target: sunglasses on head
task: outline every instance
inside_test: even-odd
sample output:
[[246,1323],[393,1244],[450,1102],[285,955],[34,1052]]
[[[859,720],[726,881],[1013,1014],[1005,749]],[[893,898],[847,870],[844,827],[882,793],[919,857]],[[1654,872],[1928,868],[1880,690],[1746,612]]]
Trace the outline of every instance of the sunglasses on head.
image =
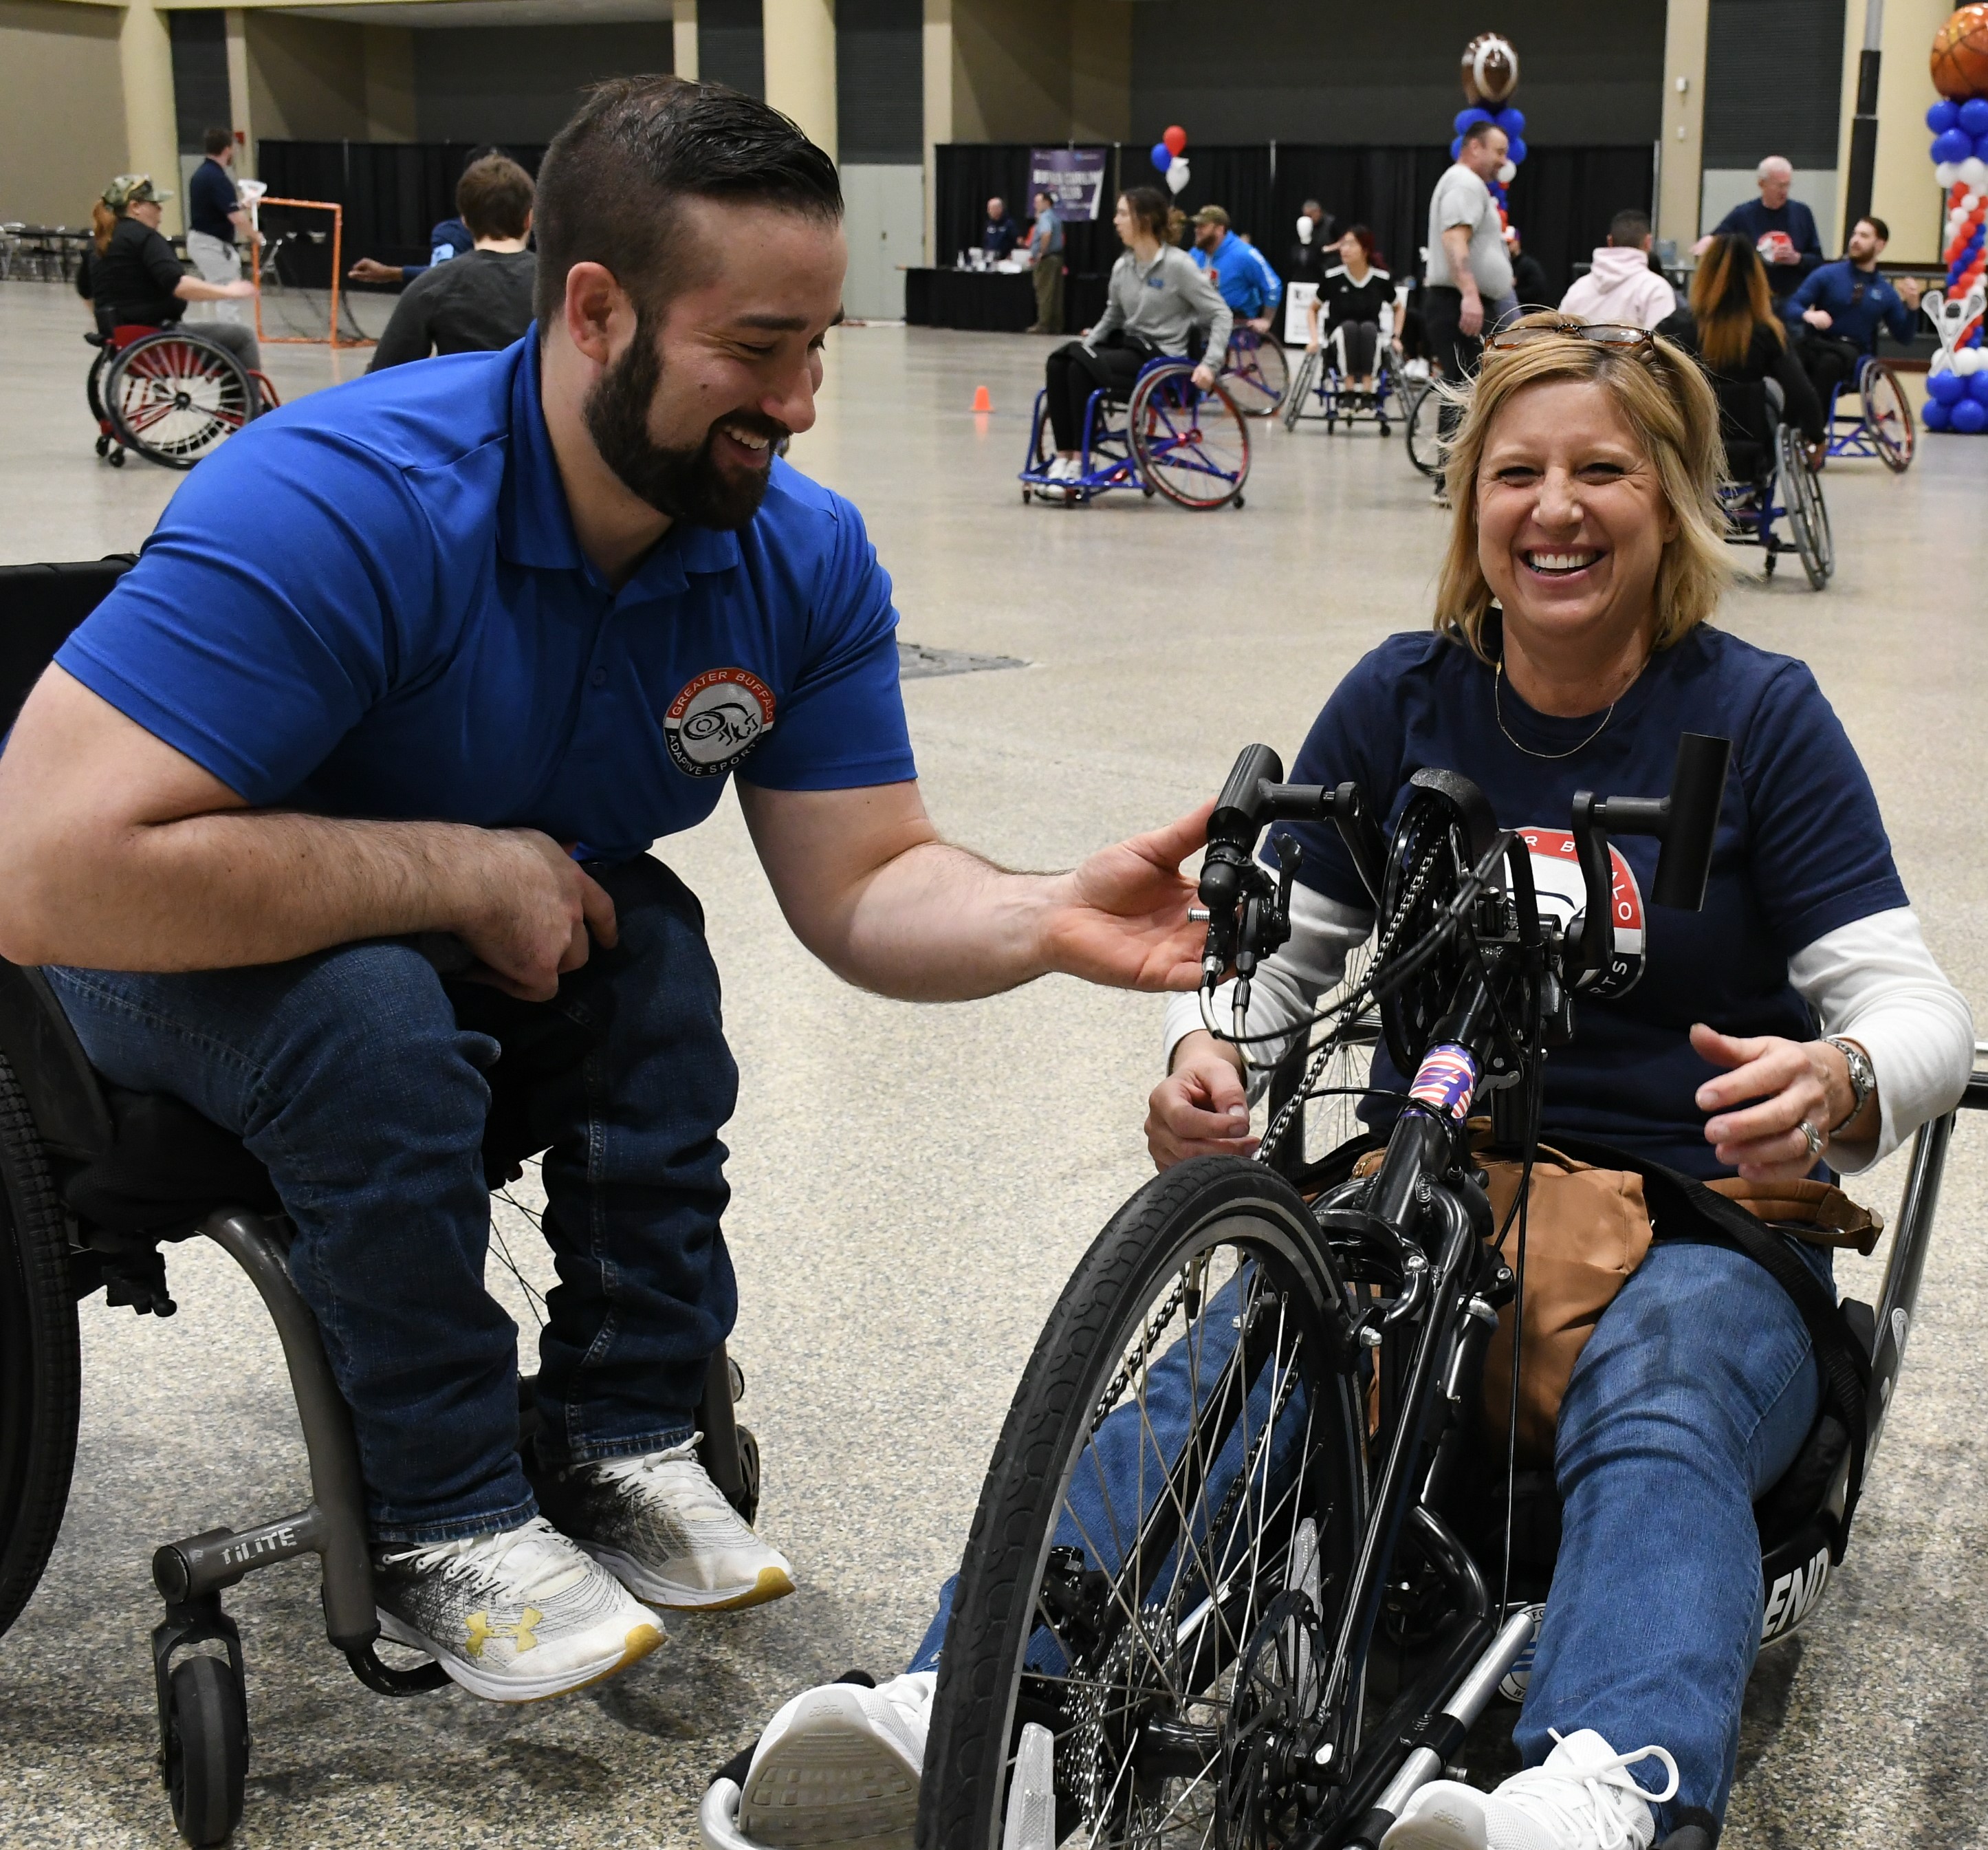
[[1515,326],[1492,335],[1485,344],[1492,351],[1512,351],[1545,340],[1574,337],[1611,349],[1625,352],[1655,348],[1655,337],[1650,330],[1627,324],[1585,323],[1570,320],[1550,324],[1540,323]]

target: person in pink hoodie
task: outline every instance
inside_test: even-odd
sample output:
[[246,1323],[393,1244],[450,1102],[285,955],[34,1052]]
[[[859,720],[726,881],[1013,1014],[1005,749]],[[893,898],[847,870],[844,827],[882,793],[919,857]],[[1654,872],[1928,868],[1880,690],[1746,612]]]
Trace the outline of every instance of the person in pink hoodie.
[[1594,251],[1590,273],[1575,282],[1560,303],[1561,312],[1589,323],[1621,324],[1652,329],[1677,309],[1677,297],[1668,280],[1648,265],[1652,228],[1648,216],[1631,208],[1618,213],[1612,220],[1607,244]]

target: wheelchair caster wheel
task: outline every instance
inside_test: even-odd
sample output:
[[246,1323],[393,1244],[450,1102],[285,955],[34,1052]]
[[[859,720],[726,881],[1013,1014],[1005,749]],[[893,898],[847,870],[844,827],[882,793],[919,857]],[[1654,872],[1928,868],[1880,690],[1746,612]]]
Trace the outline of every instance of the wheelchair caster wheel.
[[164,1769],[174,1823],[187,1844],[196,1846],[220,1845],[231,1835],[242,1816],[249,1742],[245,1691],[228,1660],[209,1655],[187,1657],[171,1671],[164,1745]]
[[1021,501],[1025,506],[1029,504],[1033,499],[1031,489],[1024,485],[1020,491]]
[[736,1429],[742,1490],[739,1513],[749,1525],[756,1520],[760,1500],[762,1482],[760,1453],[756,1436],[749,1428],[740,1425]]
[[110,440],[108,435],[100,435],[96,441],[95,453],[100,458],[106,457],[110,449]]
[[127,453],[122,448],[111,448],[106,459],[112,467],[122,468],[125,462]]
[[1770,552],[1767,554],[1763,568],[1764,576],[1770,580],[1774,574],[1777,560],[1775,553]]
[[1156,490],[1151,485],[1142,486],[1141,492],[1144,498],[1150,500],[1155,496]]
[[1233,497],[1232,506],[1239,511],[1245,506],[1245,498],[1242,493],[1239,492]]

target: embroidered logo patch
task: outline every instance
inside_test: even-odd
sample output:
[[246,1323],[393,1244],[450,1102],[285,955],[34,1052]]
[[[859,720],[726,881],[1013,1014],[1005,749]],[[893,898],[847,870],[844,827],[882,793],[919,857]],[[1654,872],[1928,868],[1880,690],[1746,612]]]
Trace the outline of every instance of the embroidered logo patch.
[[775,698],[769,688],[743,668],[728,667],[707,671],[691,679],[679,692],[664,716],[664,729],[668,748],[679,769],[692,776],[722,776],[733,769],[774,724]]

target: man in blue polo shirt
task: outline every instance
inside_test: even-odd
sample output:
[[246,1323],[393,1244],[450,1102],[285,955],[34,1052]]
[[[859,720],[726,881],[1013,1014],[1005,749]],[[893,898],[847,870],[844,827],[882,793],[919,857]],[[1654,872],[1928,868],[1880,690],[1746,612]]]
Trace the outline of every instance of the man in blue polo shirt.
[[1861,359],[1875,353],[1881,328],[1888,329],[1895,341],[1903,343],[1911,338],[1923,289],[1916,278],[1902,278],[1895,285],[1878,272],[1878,262],[1888,241],[1888,227],[1883,221],[1867,216],[1854,226],[1843,259],[1817,267],[1786,301],[1781,310],[1798,339],[1796,350],[1826,408],[1834,388],[1854,383]]
[[[1053,876],[1012,875],[939,840],[921,802],[898,690],[891,590],[854,508],[777,459],[789,434],[807,429],[847,260],[833,164],[765,105],[715,86],[635,77],[596,90],[549,149],[539,177],[536,329],[516,347],[375,374],[260,421],[188,478],[135,567],[65,647],[24,708],[0,763],[0,955],[44,966],[93,1061],[117,1085],[176,1095],[238,1135],[269,1169],[296,1233],[289,1260],[353,1415],[367,1485],[381,1625],[485,1697],[532,1700],[616,1672],[662,1642],[654,1608],[740,1607],[790,1591],[789,1564],[735,1517],[696,1463],[692,1424],[709,1358],[733,1322],[736,1289],[722,1235],[723,1144],[736,1085],[698,901],[646,848],[709,814],[732,773],[757,851],[796,935],[847,980],[909,999],[985,996],[1052,970],[1144,989],[1191,987],[1199,943],[1178,862],[1198,845],[1205,811]],[[541,1150],[559,1284],[547,1305],[531,1473],[519,1454],[515,1327],[485,1290],[486,1167]]]

